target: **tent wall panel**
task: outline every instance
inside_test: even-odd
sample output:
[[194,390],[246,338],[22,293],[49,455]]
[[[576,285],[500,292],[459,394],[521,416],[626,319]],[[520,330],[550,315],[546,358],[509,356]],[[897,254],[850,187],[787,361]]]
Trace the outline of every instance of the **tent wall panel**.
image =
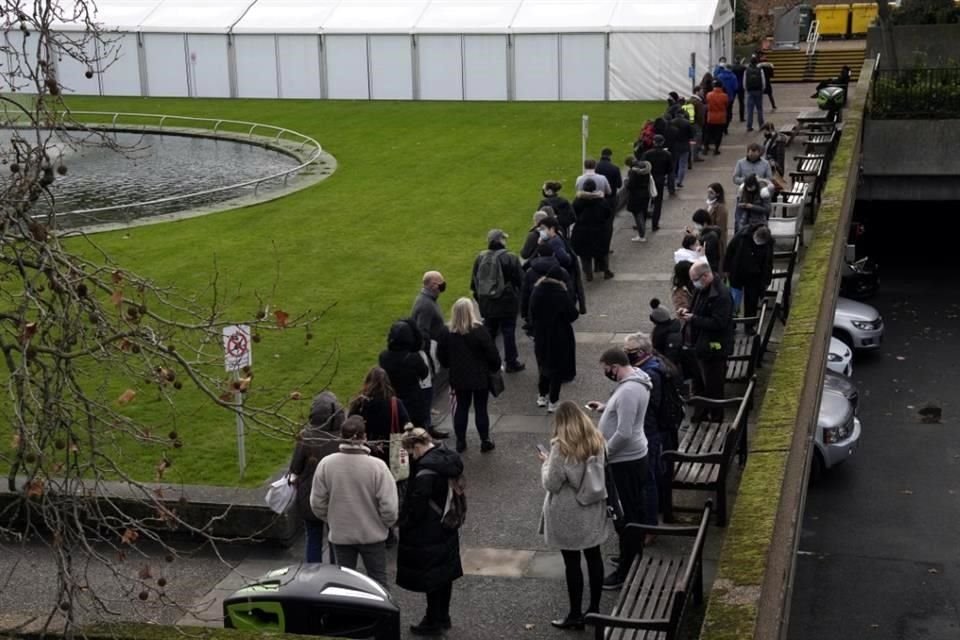
[[279,35],[278,40],[278,46],[280,65],[280,98],[321,98],[321,85],[319,47],[319,35]]
[[413,99],[412,38],[407,35],[370,35],[369,39],[371,99]]
[[[100,95],[100,84],[97,75],[89,79],[84,76],[89,68],[87,64],[65,54],[55,59],[58,82],[64,87],[64,92],[82,95]],[[83,42],[83,33],[74,32],[62,34],[65,42],[69,40],[74,48],[82,48],[84,56],[89,60],[96,61],[97,55],[96,43],[93,39]],[[95,61],[91,66],[91,70],[97,71],[98,66]]]
[[463,100],[463,69],[462,40],[461,36],[425,35],[417,38],[419,69],[419,97],[425,100]]
[[604,34],[562,34],[560,38],[560,99],[565,100],[605,100],[606,72],[606,38]]
[[508,100],[507,55],[507,37],[503,35],[464,35],[464,56],[463,65],[465,100]]
[[13,87],[18,91],[30,92],[35,90],[31,78],[31,69],[36,69],[36,38],[26,37],[18,29],[12,28],[3,34],[0,43],[8,51],[3,63],[8,66],[3,67],[0,71],[11,71],[13,76],[5,78],[3,84],[5,89],[9,88],[11,81],[17,86]]
[[533,35],[526,34],[514,36],[514,62],[515,96],[516,100],[559,100],[559,62],[558,39],[557,34]]
[[709,34],[705,33],[613,33],[610,37],[609,83],[611,100],[660,100],[671,90],[685,95],[691,90],[691,81],[688,75],[690,52],[696,52],[698,72],[701,76],[709,56]]
[[328,97],[335,99],[366,99],[370,98],[368,79],[367,46],[367,37],[363,35],[330,35],[325,37],[327,74]]
[[234,47],[236,59],[237,89],[237,96],[243,98],[279,98],[277,76],[277,58],[276,54],[277,42],[276,36],[270,35],[243,35],[234,35]]
[[[185,97],[189,96],[185,39],[185,34],[155,33],[142,34],[147,76],[148,95],[155,96]],[[227,77],[227,69],[224,65],[223,76]]]
[[188,46],[190,66],[190,73],[195,97],[231,97],[230,85],[227,36],[216,34],[188,34]]
[[141,96],[142,88],[140,74],[140,48],[135,33],[108,34],[109,43],[100,43],[101,68],[110,62],[109,67],[101,71],[100,81],[103,95],[126,96]]

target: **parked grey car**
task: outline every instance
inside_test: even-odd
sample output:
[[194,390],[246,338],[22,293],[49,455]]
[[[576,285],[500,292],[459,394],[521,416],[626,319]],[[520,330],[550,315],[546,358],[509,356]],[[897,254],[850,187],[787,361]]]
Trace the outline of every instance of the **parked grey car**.
[[873,349],[879,348],[882,341],[884,326],[882,318],[876,308],[866,304],[845,298],[839,297],[836,304],[833,327],[833,336],[841,340],[854,350]]
[[842,391],[829,387],[825,384],[822,393],[817,427],[814,440],[815,449],[811,472],[811,479],[817,479],[825,471],[845,461],[855,452],[861,432],[861,424],[855,413],[855,407]]
[[855,414],[858,414],[859,404],[859,390],[855,383],[848,377],[829,370],[825,374],[823,386],[825,390],[830,390],[838,392],[842,394],[852,406]]

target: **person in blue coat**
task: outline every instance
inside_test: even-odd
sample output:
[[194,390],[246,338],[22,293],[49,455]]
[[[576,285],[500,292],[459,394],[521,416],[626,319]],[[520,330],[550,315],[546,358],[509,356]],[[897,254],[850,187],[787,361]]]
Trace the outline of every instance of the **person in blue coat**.
[[728,97],[727,116],[726,120],[727,124],[724,133],[725,135],[729,133],[728,128],[732,118],[734,101],[740,88],[737,76],[725,65],[719,65],[714,74],[715,79],[721,83]]

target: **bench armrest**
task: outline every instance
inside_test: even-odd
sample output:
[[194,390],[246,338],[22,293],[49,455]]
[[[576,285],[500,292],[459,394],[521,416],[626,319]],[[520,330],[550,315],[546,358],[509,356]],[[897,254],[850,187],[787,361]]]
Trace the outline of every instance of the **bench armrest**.
[[588,613],[585,619],[586,624],[597,626],[618,628],[635,629],[641,629],[659,631],[667,631],[671,629],[671,625],[669,619],[645,619],[641,618],[637,619],[633,619],[596,613]]
[[728,398],[722,399],[716,399],[699,396],[692,396],[686,400],[686,404],[699,406],[709,408],[719,408],[738,407],[743,400],[743,397]]
[[794,156],[794,160],[821,160],[826,158],[825,154],[806,154],[804,155]]
[[696,536],[700,529],[699,525],[680,526],[662,525],[647,525],[636,523],[628,523],[625,528],[626,531],[636,531],[640,533],[647,534],[671,536],[683,536],[692,537]]

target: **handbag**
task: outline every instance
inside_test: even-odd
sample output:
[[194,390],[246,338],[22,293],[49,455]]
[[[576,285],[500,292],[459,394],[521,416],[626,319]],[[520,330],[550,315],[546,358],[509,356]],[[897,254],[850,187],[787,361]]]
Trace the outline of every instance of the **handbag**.
[[277,480],[271,483],[264,498],[267,505],[271,510],[279,515],[283,515],[295,499],[296,489],[294,483],[296,476],[290,473],[286,473]]
[[607,515],[613,522],[618,532],[622,527],[624,523],[624,514],[610,464],[606,464],[604,470],[605,483],[607,492]]
[[391,413],[391,427],[389,441],[389,464],[390,470],[396,481],[403,481],[409,478],[409,455],[402,445],[403,434],[399,425],[399,417],[396,397],[392,397],[390,401]]
[[489,392],[493,397],[497,397],[502,394],[505,389],[505,384],[502,372],[498,369],[497,371],[488,373],[488,380]]
[[584,471],[580,486],[576,496],[577,503],[583,506],[589,506],[606,499],[608,494],[606,487],[606,479],[605,468],[602,456],[590,456],[585,463]]

